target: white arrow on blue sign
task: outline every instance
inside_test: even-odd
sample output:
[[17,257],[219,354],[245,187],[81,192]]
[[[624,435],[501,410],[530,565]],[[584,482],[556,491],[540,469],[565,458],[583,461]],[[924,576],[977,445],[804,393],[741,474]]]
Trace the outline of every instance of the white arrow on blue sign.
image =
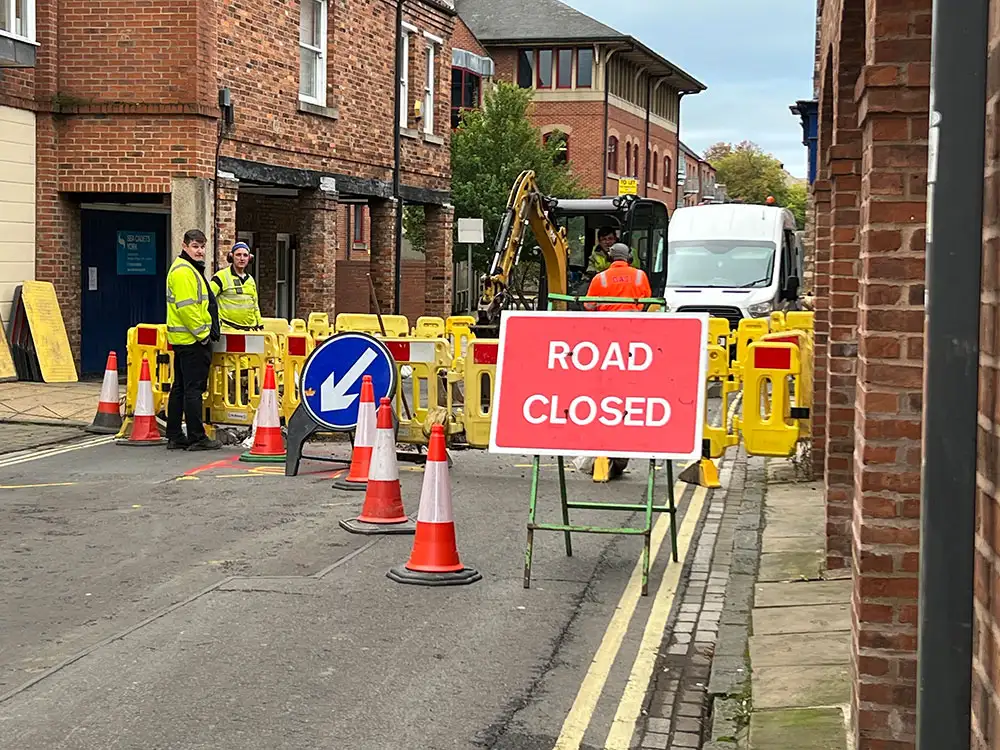
[[345,332],[336,335],[319,344],[306,361],[301,372],[300,383],[303,407],[316,423],[331,430],[344,431],[355,429],[358,420],[359,398],[363,377],[368,374],[372,377],[376,406],[383,397],[394,398],[397,385],[397,373],[394,360],[388,348],[376,338],[365,333]]

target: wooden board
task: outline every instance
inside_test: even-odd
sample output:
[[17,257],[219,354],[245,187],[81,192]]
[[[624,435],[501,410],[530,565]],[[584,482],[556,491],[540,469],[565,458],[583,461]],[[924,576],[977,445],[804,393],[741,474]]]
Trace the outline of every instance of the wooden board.
[[17,373],[7,338],[6,329],[1,315],[0,318],[0,382],[5,382],[13,380],[17,380]]
[[22,283],[20,300],[23,305],[29,328],[34,350],[40,369],[43,382],[54,383],[77,382],[78,377],[66,330],[53,284],[49,282],[26,281]]

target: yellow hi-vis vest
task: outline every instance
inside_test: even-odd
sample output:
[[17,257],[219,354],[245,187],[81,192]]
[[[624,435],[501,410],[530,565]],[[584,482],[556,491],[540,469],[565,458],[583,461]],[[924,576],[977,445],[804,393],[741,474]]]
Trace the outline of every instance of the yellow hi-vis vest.
[[209,299],[207,282],[197,268],[189,262],[179,256],[173,262],[167,274],[167,341],[173,345],[189,345],[205,339],[210,335],[212,320],[209,308]]
[[238,326],[249,327],[261,325],[261,320],[258,304],[258,294],[254,279],[248,274],[243,281],[235,274],[230,266],[216,273],[213,280],[219,290],[216,295],[219,311],[220,322],[234,324]]

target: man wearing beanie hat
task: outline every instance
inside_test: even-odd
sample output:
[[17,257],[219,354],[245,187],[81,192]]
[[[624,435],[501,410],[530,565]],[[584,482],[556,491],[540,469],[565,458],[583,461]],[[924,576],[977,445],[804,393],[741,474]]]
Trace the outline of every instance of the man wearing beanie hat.
[[211,281],[218,303],[220,321],[229,327],[241,330],[259,330],[263,327],[259,309],[257,288],[254,280],[247,270],[252,257],[248,244],[241,241],[235,244],[227,257],[230,265],[214,275]]
[[[629,299],[651,298],[652,293],[648,278],[644,271],[629,265],[633,254],[630,248],[625,243],[615,243],[610,249],[609,253],[612,263],[608,268],[597,275],[591,282],[586,296],[603,298],[614,297]],[[626,310],[642,310],[644,305],[635,302],[609,303],[596,303],[586,302],[585,307],[590,310],[607,311]]]

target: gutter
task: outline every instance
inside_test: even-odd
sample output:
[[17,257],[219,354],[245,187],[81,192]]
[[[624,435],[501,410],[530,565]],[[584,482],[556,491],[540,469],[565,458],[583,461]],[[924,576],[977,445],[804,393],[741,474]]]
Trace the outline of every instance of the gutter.
[[[918,645],[917,660],[917,750],[965,750],[970,746],[975,554],[980,310],[983,242],[985,125],[990,0],[935,0],[933,4],[926,244],[925,339],[921,487]],[[996,405],[996,392],[986,397]]]

